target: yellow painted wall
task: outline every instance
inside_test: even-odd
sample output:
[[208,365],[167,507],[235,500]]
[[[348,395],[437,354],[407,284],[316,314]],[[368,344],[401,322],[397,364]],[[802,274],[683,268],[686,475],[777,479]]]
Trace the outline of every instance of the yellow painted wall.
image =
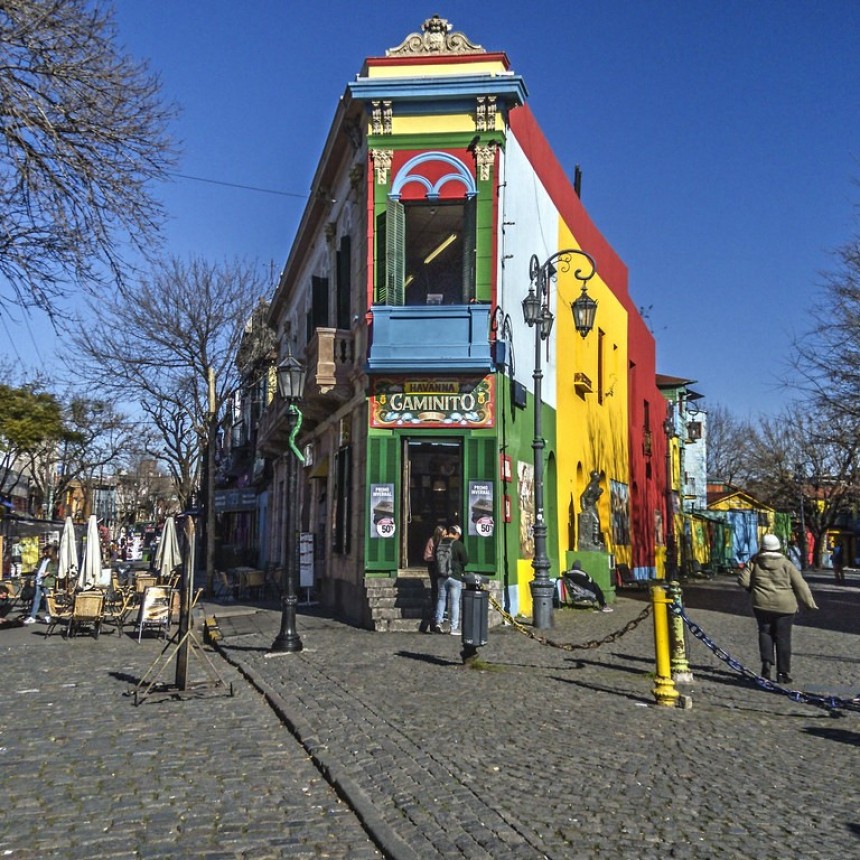
[[533,604],[530,584],[534,578],[534,570],[532,564],[532,560],[519,558],[517,561],[517,568],[518,614],[522,616],[531,617],[533,613]]
[[[573,275],[576,265],[568,272],[559,272],[556,286],[557,302],[551,354],[557,369],[557,419],[556,436],[557,498],[552,501],[558,512],[558,548],[561,559],[568,548],[567,518],[572,494],[574,502],[574,517],[580,510],[579,497],[587,484],[592,468],[604,472],[603,489],[598,505],[601,525],[609,551],[615,552],[617,563],[630,564],[629,549],[612,547],[610,479],[628,485],[629,479],[628,423],[628,386],[627,311],[601,279],[599,273],[588,282],[588,294],[598,302],[594,328],[584,340],[574,327],[570,305],[580,294],[581,284]],[[604,370],[604,395],[602,404],[598,402],[598,351],[601,340],[597,330],[603,330]],[[574,374],[584,372],[592,381],[592,393],[578,394],[574,384]],[[558,240],[560,249],[580,247],[566,226],[561,223]]]
[[504,63],[497,59],[482,59],[478,58],[474,61],[453,63],[425,63],[415,62],[392,65],[372,65],[366,69],[366,77],[375,79],[384,78],[456,76],[468,74],[496,75],[507,74]]

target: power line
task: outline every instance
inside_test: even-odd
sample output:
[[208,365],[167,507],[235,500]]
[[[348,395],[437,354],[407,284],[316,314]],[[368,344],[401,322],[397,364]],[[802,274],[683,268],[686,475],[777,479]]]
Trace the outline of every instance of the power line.
[[23,364],[23,362],[20,354],[8,328],[6,321],[6,314],[0,314],[0,320],[6,333],[8,342],[17,357],[19,364]]
[[179,178],[216,185],[282,196],[303,199],[308,199],[310,194],[301,194],[247,185],[217,180],[174,172],[169,172],[169,175]]

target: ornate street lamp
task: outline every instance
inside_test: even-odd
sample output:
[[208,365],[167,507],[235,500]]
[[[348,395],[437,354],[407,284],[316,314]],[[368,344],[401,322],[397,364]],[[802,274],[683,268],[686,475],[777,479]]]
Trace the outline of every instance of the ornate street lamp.
[[272,652],[300,652],[303,646],[296,625],[296,609],[298,600],[299,541],[297,537],[299,518],[299,504],[296,460],[300,457],[294,441],[301,425],[301,413],[298,406],[303,397],[307,371],[303,364],[288,351],[287,355],[277,368],[279,394],[288,404],[287,418],[289,431],[289,449],[287,453],[287,477],[284,504],[284,549],[282,579],[282,613],[280,630],[271,647]]
[[550,562],[547,552],[547,528],[544,511],[543,484],[543,451],[545,444],[542,434],[542,385],[541,342],[549,338],[554,320],[549,301],[549,288],[559,272],[569,272],[575,257],[581,257],[588,265],[587,269],[577,268],[573,271],[574,278],[582,282],[582,293],[571,305],[575,328],[583,338],[590,332],[594,324],[597,302],[587,294],[587,283],[596,273],[596,264],[589,254],[577,249],[566,249],[553,254],[542,265],[535,254],[530,261],[530,285],[528,293],[522,303],[525,323],[535,329],[534,404],[534,476],[533,487],[535,518],[533,530],[534,540],[533,579],[530,585],[533,604],[533,626],[539,630],[552,627],[552,607],[554,586],[549,576]]

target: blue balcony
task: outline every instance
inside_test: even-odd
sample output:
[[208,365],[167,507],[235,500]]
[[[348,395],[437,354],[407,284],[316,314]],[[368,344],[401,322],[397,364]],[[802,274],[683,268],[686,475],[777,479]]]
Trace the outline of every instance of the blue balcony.
[[476,373],[485,374],[493,370],[489,338],[490,304],[454,305],[372,306],[373,322],[367,369],[370,374],[427,372],[450,373]]

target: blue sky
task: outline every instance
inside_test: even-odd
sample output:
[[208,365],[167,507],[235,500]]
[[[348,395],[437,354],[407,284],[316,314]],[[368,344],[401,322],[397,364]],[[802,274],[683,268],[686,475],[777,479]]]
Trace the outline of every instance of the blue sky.
[[[658,371],[697,380],[696,390],[744,418],[777,411],[788,396],[776,382],[785,372],[792,334],[804,330],[810,306],[820,300],[821,272],[833,266],[832,250],[858,233],[860,161],[860,5],[850,0],[822,2],[584,0],[525,4],[509,0],[435,3],[373,2],[242,0],[117,0],[119,36],[130,54],[147,59],[162,76],[165,94],[183,107],[174,132],[185,148],[178,174],[281,192],[264,193],[177,177],[159,191],[171,215],[165,231],[167,253],[256,258],[279,270],[286,259],[338,99],[367,56],[382,55],[436,12],[487,50],[504,50],[529,89],[531,108],[570,176],[578,163],[584,172],[582,201],[601,230],[629,267],[632,299],[644,309],[658,344]],[[22,333],[18,350],[23,361],[35,361],[32,335]],[[50,336],[36,334],[42,363],[50,365]],[[29,329],[44,333],[44,321],[33,317]]]

